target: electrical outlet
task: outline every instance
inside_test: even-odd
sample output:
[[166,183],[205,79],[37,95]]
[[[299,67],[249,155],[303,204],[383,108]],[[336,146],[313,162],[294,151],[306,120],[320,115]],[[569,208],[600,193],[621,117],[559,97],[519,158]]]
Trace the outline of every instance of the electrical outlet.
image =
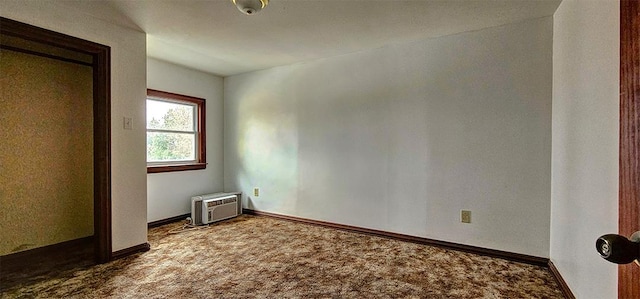
[[260,191],[258,187],[254,187],[253,191],[253,195],[256,197],[259,197],[260,195]]
[[471,211],[467,210],[461,210],[461,222],[464,223],[471,223]]

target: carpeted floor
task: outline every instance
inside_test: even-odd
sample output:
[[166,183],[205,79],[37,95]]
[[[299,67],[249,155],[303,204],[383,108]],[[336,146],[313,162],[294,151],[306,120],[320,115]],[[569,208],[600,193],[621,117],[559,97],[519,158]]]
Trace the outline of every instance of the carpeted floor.
[[171,224],[149,230],[150,251],[100,265],[55,272],[45,279],[29,280],[2,290],[2,298],[253,298],[562,298],[562,294],[554,279],[546,268],[450,250],[265,217],[243,216],[201,229],[177,233],[170,233],[181,228],[182,223]]

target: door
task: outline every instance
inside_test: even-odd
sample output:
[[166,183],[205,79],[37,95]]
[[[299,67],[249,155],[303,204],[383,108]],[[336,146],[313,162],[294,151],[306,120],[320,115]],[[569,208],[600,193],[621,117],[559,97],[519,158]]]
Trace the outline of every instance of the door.
[[[620,7],[621,16],[620,33],[620,151],[619,170],[620,174],[619,197],[619,234],[628,237],[636,231],[640,231],[640,152],[640,102],[640,0],[622,0]],[[619,298],[640,298],[640,266],[634,263],[619,266],[618,293]]]

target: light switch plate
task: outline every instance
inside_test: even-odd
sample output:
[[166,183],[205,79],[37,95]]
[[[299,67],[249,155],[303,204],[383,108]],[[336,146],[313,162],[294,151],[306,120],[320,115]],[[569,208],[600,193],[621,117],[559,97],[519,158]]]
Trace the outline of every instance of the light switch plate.
[[128,117],[123,117],[123,128],[126,130],[132,130],[132,118]]

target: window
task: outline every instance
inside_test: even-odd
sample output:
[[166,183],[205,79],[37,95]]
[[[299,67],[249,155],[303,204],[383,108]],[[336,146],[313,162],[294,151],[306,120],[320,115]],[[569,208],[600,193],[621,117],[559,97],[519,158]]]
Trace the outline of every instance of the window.
[[146,111],[147,149],[147,173],[153,173],[202,169],[206,168],[205,147],[205,99],[198,98],[149,89],[147,90]]

